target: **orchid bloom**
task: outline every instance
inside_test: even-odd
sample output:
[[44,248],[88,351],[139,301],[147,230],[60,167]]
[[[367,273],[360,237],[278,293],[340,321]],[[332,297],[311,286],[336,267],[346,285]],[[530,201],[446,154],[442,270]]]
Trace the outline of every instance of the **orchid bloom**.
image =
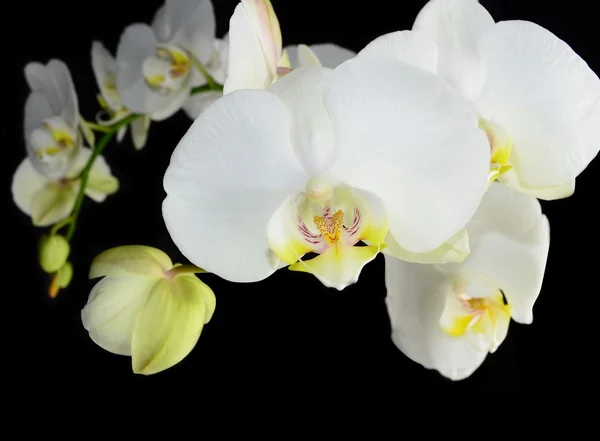
[[541,289],[549,247],[549,222],[541,211],[540,203],[533,197],[516,191],[497,182],[492,183],[477,212],[467,226],[472,251],[461,264],[425,265],[409,263],[386,256],[386,283],[388,292],[386,301],[392,325],[392,338],[397,347],[412,360],[453,380],[460,380],[469,376],[482,364],[488,353],[493,353],[506,338],[511,317],[518,323],[531,324],[533,319],[533,307]]
[[117,89],[123,105],[132,112],[150,114],[153,121],[161,121],[171,116],[184,106],[190,95],[192,87],[202,82],[204,66],[210,63],[214,56],[215,21],[213,7],[209,0],[166,0],[164,5],[157,11],[152,26],[141,23],[134,24],[127,27],[121,37],[117,51],[117,68],[116,79]]
[[227,78],[224,87],[224,94],[243,89],[265,89],[294,68],[305,66],[322,66],[334,68],[343,62],[355,56],[353,52],[330,43],[310,46],[303,45],[283,47],[282,38],[279,22],[270,0],[241,0],[231,18],[229,31],[231,46],[229,57]]
[[[97,116],[97,123],[108,127],[133,113],[123,106],[116,86],[117,70],[117,64],[115,59],[105,47],[99,42],[94,41],[92,45],[92,49],[91,53],[93,70],[100,92],[98,99],[103,111]],[[147,114],[131,123],[131,134],[134,147],[138,150],[142,149],[146,143],[151,119]],[[122,126],[117,133],[117,141],[121,143],[127,131],[127,126]]]
[[132,357],[132,368],[135,373],[148,375],[160,372],[173,366],[185,358],[195,346],[205,325],[212,318],[216,305],[215,295],[211,289],[193,274],[202,270],[182,265],[173,265],[169,257],[161,250],[144,246],[122,246],[104,251],[93,260],[89,275],[91,279],[102,278],[93,288],[81,313],[82,322],[90,337],[98,345],[111,353]]
[[519,20],[496,23],[484,7],[476,0],[430,0],[418,15],[411,31],[397,32],[382,36],[368,45],[358,56],[395,58],[416,65],[436,73],[457,90],[473,105],[480,117],[480,126],[488,135],[491,149],[490,180],[497,180],[517,190],[541,199],[552,200],[570,196],[575,190],[575,179],[595,157],[600,149],[600,80],[585,62],[564,42],[547,30],[534,23]]
[[[70,73],[66,65],[61,60],[52,60],[45,66],[38,63],[29,63],[25,68],[25,76],[31,90],[25,106],[24,128],[27,156],[18,167],[13,177],[11,189],[14,201],[20,210],[31,217],[33,224],[40,227],[51,225],[67,217],[73,209],[80,184],[78,178],[91,154],[90,150],[82,146],[83,142],[80,130],[84,124],[79,116],[77,97]],[[118,190],[118,181],[110,173],[110,169],[102,157],[99,157],[90,171],[86,194],[97,202],[102,202],[108,195]]]
[[[79,151],[76,161],[66,173],[57,179],[50,179],[36,170],[31,159],[27,158],[20,163],[13,177],[12,186],[12,194],[15,203],[22,212],[30,216],[34,225],[40,227],[50,226],[68,217],[73,210],[80,187],[79,175],[83,170],[92,154],[90,149],[83,147]],[[96,158],[88,177],[85,194],[96,202],[103,202],[107,196],[118,191],[119,182],[111,173],[110,168],[102,156]]]
[[[175,150],[163,181],[167,196],[163,204],[163,216],[173,241],[190,261],[232,282],[261,281],[282,266],[314,274],[325,286],[341,289],[357,281],[360,270],[391,242],[410,253],[435,253],[470,220],[487,188],[488,142],[471,107],[436,76],[395,60],[352,59],[334,69],[304,66],[284,76],[267,90],[240,90],[224,96],[207,109],[193,124]],[[309,261],[307,254],[319,254]]]

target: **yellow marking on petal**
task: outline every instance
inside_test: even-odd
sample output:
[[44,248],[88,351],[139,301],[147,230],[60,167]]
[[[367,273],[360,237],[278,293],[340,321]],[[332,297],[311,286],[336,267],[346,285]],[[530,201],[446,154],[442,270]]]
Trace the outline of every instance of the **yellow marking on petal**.
[[149,84],[153,86],[158,86],[164,82],[165,80],[165,76],[160,74],[158,74],[156,75],[147,77],[146,79]]
[[491,152],[489,181],[490,183],[497,179],[503,174],[512,169],[512,165],[510,164],[510,160],[513,144],[512,140],[506,131],[500,126],[491,120],[479,118],[479,126],[487,135],[489,141]]
[[456,337],[465,336],[470,331],[489,336],[493,336],[501,320],[510,320],[511,314],[511,306],[505,304],[501,293],[498,291],[488,298],[470,298],[466,295],[453,293],[449,294],[451,298],[447,299],[446,307],[440,320],[440,326],[442,330],[451,336]]
[[289,265],[296,263],[302,256],[314,250],[305,242],[297,240],[292,239],[285,244],[277,245],[270,243],[269,246],[271,250],[272,250],[279,259]]
[[380,250],[379,246],[368,246],[360,247],[350,246],[342,242],[339,242],[330,247],[322,254],[308,261],[301,261],[289,266],[289,270],[308,273],[312,274],[320,280],[325,286],[335,288],[340,290],[351,284],[356,283],[362,268],[376,257]]
[[330,217],[326,217],[314,216],[314,222],[316,226],[319,231],[325,238],[328,242],[332,244],[337,243],[341,235],[341,230],[343,226],[343,221],[344,215],[342,210],[339,210]]

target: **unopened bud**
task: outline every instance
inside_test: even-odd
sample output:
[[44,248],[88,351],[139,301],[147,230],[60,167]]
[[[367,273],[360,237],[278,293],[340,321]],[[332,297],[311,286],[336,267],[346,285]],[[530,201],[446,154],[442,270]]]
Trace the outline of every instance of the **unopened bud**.
[[64,289],[70,284],[73,274],[73,267],[70,262],[66,262],[60,269],[57,274],[57,282],[59,287]]
[[65,264],[70,252],[70,246],[66,238],[60,235],[55,234],[53,235],[45,235],[40,239],[39,250],[39,262],[43,270],[48,273],[52,273],[56,272]]

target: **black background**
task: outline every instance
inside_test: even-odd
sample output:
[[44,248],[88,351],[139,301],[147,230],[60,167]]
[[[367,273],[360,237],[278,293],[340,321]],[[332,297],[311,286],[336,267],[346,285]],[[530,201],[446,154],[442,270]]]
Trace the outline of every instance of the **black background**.
[[[591,388],[597,339],[593,332],[595,317],[597,231],[596,217],[598,162],[594,161],[578,179],[576,194],[567,200],[542,203],[551,225],[551,247],[543,289],[534,310],[534,324],[527,326],[512,324],[507,340],[470,379],[454,383],[410,361],[393,346],[386,312],[382,255],[364,269],[359,282],[341,292],[324,288],[314,277],[282,270],[265,281],[253,284],[231,284],[213,275],[202,276],[217,295],[217,310],[193,352],[180,364],[162,373],[147,377],[132,374],[129,358],[111,354],[94,345],[81,325],[80,313],[93,283],[86,278],[91,258],[107,248],[127,244],[153,245],[165,251],[176,261],[186,263],[170,239],[161,217],[162,178],[174,147],[192,122],[182,111],[163,123],[153,123],[147,147],[136,153],[128,135],[122,144],[111,143],[104,155],[121,183],[120,191],[99,205],[87,198],[71,252],[76,272],[71,286],[54,301],[47,298],[48,279],[39,268],[36,258],[37,240],[45,229],[36,229],[14,204],[9,194],[12,174],[25,155],[22,133],[23,107],[28,91],[22,72],[26,62],[60,58],[68,64],[78,91],[81,114],[91,120],[97,111],[96,88],[90,62],[91,41],[100,40],[114,54],[122,29],[134,22],[150,22],[161,0],[136,1],[104,0],[97,9],[84,2],[19,2],[10,16],[17,20],[15,32],[4,26],[4,40],[9,56],[3,60],[4,92],[2,127],[4,218],[4,264],[3,315],[8,328],[4,345],[17,344],[8,363],[23,387],[57,385],[66,390],[96,385],[112,387],[133,386],[202,392],[202,400],[245,393],[249,386],[262,394],[275,391],[295,396],[298,390],[325,397],[341,387],[357,397],[366,390],[394,400],[411,392],[497,395]],[[272,0],[283,32],[284,44],[333,42],[357,51],[381,34],[410,27],[425,0],[351,2],[328,0],[290,1]],[[481,0],[497,21],[516,19],[535,21],[569,43],[596,71],[600,72],[599,38],[593,1]],[[224,34],[237,0],[214,0],[219,37]]]

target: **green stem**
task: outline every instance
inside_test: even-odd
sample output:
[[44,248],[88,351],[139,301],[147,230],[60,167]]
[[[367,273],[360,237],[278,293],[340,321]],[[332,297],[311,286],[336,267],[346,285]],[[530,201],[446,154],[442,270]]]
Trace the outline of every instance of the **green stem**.
[[120,128],[129,124],[143,115],[140,114],[132,114],[116,123],[110,127],[110,131],[104,134],[104,135],[97,143],[93,151],[91,156],[79,177],[81,181],[75,204],[70,217],[72,220],[66,235],[66,240],[71,241],[76,229],[78,217],[84,200],[86,187],[88,182],[90,172],[96,159],[103,151],[114,135],[118,132]]
[[[53,228],[53,232],[57,231],[64,226],[69,224],[69,228],[66,235],[66,240],[71,241],[75,232],[77,226],[77,222],[85,196],[85,192],[89,178],[89,174],[97,158],[104,150],[110,141],[121,128],[130,124],[137,119],[143,116],[142,114],[132,114],[110,126],[103,126],[93,123],[84,122],[94,129],[105,133],[97,143],[86,165],[78,177],[81,181],[75,204],[70,216],[62,222],[58,224]],[[223,91],[223,86],[215,82],[213,78],[206,72],[199,62],[197,67],[202,69],[203,74],[207,80],[207,84],[202,86],[197,87],[191,90],[190,95],[193,95],[213,90],[219,91]],[[204,271],[194,266],[195,271],[178,270],[178,272],[202,272]]]
[[104,126],[96,123],[85,121],[84,123],[93,130],[106,133],[110,133],[112,129],[111,126]]
[[[215,90],[223,90],[223,87],[216,82],[213,77],[209,74],[205,68],[195,57],[191,57],[191,62],[196,69],[202,74],[205,79],[207,83],[208,88],[202,91]],[[199,88],[194,88],[191,93],[194,94],[194,90]],[[199,86],[202,87],[204,86]]]
[[55,224],[52,228],[50,234],[53,235],[57,234],[57,232],[65,226],[69,224],[73,221],[73,218],[74,217],[70,216]]

